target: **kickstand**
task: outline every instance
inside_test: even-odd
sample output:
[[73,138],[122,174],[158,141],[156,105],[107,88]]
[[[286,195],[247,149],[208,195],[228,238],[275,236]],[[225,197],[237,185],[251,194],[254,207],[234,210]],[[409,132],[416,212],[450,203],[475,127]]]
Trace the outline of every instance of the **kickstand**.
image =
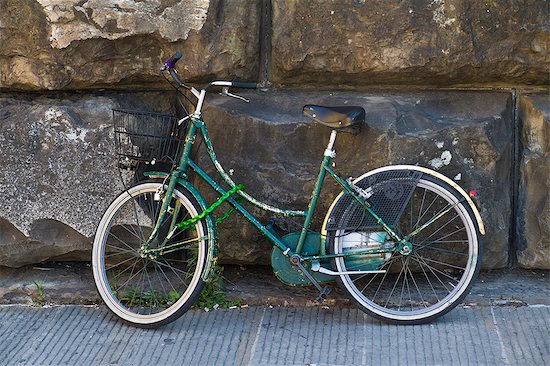
[[327,286],[326,287],[322,287],[300,262],[299,259],[296,264],[298,267],[304,274],[320,292],[319,296],[316,299],[317,302],[321,304],[326,300],[331,291],[331,288]]

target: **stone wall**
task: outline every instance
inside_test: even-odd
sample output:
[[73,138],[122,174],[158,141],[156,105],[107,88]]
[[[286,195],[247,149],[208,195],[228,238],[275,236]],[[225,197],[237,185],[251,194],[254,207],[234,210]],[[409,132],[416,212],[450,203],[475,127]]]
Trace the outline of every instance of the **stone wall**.
[[517,217],[518,224],[516,240],[518,252],[518,264],[523,267],[532,268],[550,268],[550,152],[550,95],[525,94],[519,98],[519,120],[521,124],[521,151],[520,174]]
[[489,86],[547,85],[550,62],[548,55],[550,10],[546,0],[501,0],[488,2],[479,0],[418,0],[396,1],[379,0],[311,1],[281,0],[164,0],[138,1],[92,0],[3,0],[0,4],[0,88],[35,90],[81,89],[109,87],[165,86],[158,77],[158,64],[176,50],[182,50],[185,56],[178,68],[189,81],[209,81],[213,78],[260,80],[267,76],[270,83],[309,86],[318,85],[363,87],[372,85]]
[[383,84],[448,86],[453,85],[501,85],[548,84],[549,53],[549,6],[547,1],[533,0],[465,1],[461,0],[401,1],[376,1],[352,0],[339,2],[319,0],[307,1],[277,0],[273,2],[272,66],[270,70],[274,82],[284,84],[316,84],[323,83],[352,86],[379,85]]
[[50,259],[89,260],[92,240],[98,220],[113,198],[122,190],[115,158],[111,108],[137,109],[142,108],[152,111],[167,112],[173,110],[173,98],[166,98],[164,93],[117,93],[112,92],[99,95],[58,93],[45,95],[17,93],[0,94],[0,184],[0,265],[17,267]]
[[[431,167],[456,180],[463,188],[479,190],[481,211],[486,227],[484,268],[501,268],[515,261],[521,267],[550,269],[550,222],[546,210],[550,180],[546,174],[550,149],[548,85],[549,79],[550,8],[548,1],[410,0],[406,1],[184,0],[119,1],[109,0],[5,0],[0,3],[0,257],[0,266],[17,267],[46,260],[87,260],[96,223],[101,213],[121,188],[114,160],[111,108],[118,107],[169,112],[175,111],[175,100],[158,70],[163,60],[177,49],[185,53],[177,68],[183,79],[196,83],[220,79],[262,82],[264,91],[249,92],[250,104],[213,95],[204,113],[220,160],[257,198],[291,208],[305,207],[329,132],[300,116],[303,103],[362,105],[367,110],[368,125],[358,136],[342,135],[338,138],[336,168],[344,175],[355,175],[386,164],[408,163]],[[270,244],[241,219],[233,216],[221,229],[221,259],[227,263],[268,263]],[[337,186],[329,184],[319,210],[321,214],[337,191]]]
[[82,89],[107,87],[130,88],[147,86],[166,87],[158,73],[160,63],[176,50],[182,50],[186,56],[180,67],[187,80],[218,78],[254,79],[258,76],[259,30],[259,3],[254,0],[238,0],[238,7],[234,2],[221,0],[138,1],[92,0],[87,1],[73,0],[3,0],[0,4],[0,88],[36,90]]
[[[301,114],[303,104],[359,105],[365,108],[367,125],[359,135],[339,134],[336,144],[335,170],[343,177],[356,177],[372,169],[389,164],[416,164],[436,170],[452,178],[466,190],[476,189],[480,195],[481,211],[487,230],[484,263],[485,268],[499,268],[507,265],[511,216],[511,193],[512,109],[510,93],[476,92],[387,92],[383,93],[343,92],[330,93],[278,90],[244,94],[251,100],[250,104],[219,97],[211,100],[204,114],[222,165],[233,170],[233,180],[247,184],[247,192],[267,202],[291,209],[305,209],[312,192],[324,150],[330,134],[329,128],[313,123]],[[221,259],[230,262],[247,262],[251,259],[266,262],[271,245],[260,234],[250,233],[251,242],[241,240],[244,220],[235,218],[223,227],[220,243],[222,252]],[[331,202],[341,189],[328,177],[317,211],[318,222],[322,220]],[[245,226],[245,232],[253,232],[252,227]],[[207,157],[203,156],[202,162],[207,165]],[[231,138],[227,138],[227,131],[231,131]]]

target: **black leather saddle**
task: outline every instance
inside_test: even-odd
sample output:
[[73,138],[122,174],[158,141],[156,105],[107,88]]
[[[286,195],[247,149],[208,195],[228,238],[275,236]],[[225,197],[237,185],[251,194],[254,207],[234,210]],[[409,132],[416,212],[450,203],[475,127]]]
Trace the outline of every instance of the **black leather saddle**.
[[365,122],[365,112],[364,108],[356,106],[344,106],[332,107],[313,105],[305,105],[303,108],[303,114],[308,117],[312,118],[316,122],[320,123],[334,129],[341,129],[349,127],[357,127]]

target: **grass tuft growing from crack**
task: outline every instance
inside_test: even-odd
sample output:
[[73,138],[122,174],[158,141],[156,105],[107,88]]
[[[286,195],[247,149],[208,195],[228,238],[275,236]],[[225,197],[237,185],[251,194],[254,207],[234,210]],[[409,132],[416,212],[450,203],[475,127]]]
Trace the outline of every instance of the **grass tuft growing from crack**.
[[193,307],[208,311],[213,309],[224,308],[241,307],[243,304],[243,299],[239,298],[232,300],[228,298],[225,288],[225,284],[226,280],[223,276],[223,268],[214,263],[211,269],[211,278],[209,282],[207,282],[198,299],[195,303]]
[[37,294],[36,296],[32,297],[33,305],[34,306],[39,307],[44,306],[46,302],[45,300],[44,289],[45,281],[33,280],[33,284],[36,286]]

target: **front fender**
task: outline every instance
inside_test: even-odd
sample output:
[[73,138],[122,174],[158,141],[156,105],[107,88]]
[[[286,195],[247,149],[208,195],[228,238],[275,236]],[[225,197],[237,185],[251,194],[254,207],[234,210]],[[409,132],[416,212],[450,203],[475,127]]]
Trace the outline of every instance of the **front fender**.
[[[212,215],[205,216],[205,219],[207,224],[208,236],[207,259],[201,277],[204,281],[209,281],[211,274],[211,270],[217,259],[218,253],[217,230],[215,221]],[[198,203],[203,211],[209,207],[208,203],[202,195],[191,183],[186,180],[179,178],[177,183],[188,191]],[[144,175],[149,178],[154,179],[160,179],[164,180],[169,174],[165,172],[145,172]]]

